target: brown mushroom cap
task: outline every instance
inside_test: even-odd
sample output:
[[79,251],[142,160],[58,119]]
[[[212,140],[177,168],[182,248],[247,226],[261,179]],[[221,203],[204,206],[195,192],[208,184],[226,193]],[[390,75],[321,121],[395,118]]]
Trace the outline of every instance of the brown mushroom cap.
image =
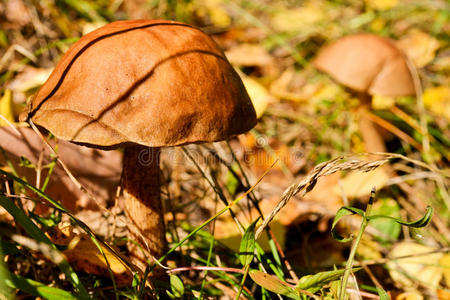
[[321,50],[314,62],[316,68],[331,75],[337,81],[350,88],[360,92],[366,92],[372,95],[376,94],[393,97],[411,95],[415,94],[413,80],[404,55],[389,39],[369,34],[356,34],[342,38]]
[[256,124],[256,115],[248,95],[240,79],[215,42],[200,30],[182,23],[154,20],[115,21],[82,37],[63,57],[47,81],[36,94],[29,109],[28,117],[60,138],[74,142],[92,146],[115,147],[125,143],[134,143],[154,147],[179,145],[196,142],[214,142],[247,131]]

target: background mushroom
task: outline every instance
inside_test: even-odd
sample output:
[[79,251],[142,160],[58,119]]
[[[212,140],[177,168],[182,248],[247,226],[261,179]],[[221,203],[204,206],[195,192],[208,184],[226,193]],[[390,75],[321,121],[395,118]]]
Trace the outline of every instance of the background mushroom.
[[392,97],[413,95],[415,91],[412,77],[408,67],[406,57],[389,39],[370,34],[354,34],[340,39],[320,51],[314,62],[316,68],[332,76],[335,80],[356,92],[361,103],[359,110],[359,127],[367,152],[386,152],[384,141],[377,130],[374,123],[367,117],[367,109],[370,105],[372,95],[379,95]]
[[256,124],[256,116],[253,106],[239,77],[214,41],[198,29],[178,22],[139,20],[113,22],[86,35],[73,45],[60,61],[47,81],[36,94],[30,104],[27,119],[48,130],[58,138],[95,148],[110,149],[124,146],[123,168],[121,181],[128,217],[138,230],[130,232],[146,247],[155,258],[163,254],[165,242],[163,217],[160,199],[159,158],[159,147],[175,146],[191,143],[219,141],[247,131]]

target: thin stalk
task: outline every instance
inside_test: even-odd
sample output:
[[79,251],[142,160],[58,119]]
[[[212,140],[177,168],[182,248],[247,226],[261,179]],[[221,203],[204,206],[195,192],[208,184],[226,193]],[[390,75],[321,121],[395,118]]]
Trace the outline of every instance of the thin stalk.
[[375,188],[372,188],[371,195],[365,211],[361,225],[357,236],[354,242],[348,259],[346,265],[344,273],[342,279],[341,287],[339,295],[339,300],[345,300],[347,296],[346,291],[349,276],[353,267],[354,259],[356,252],[358,246],[361,240],[363,234],[368,224],[368,218],[367,218],[370,214],[374,200],[375,194]]
[[240,296],[242,292],[245,282],[246,279],[249,271],[250,265],[251,264],[247,264],[245,267],[245,268],[242,280],[241,281],[240,287],[235,299],[238,300],[240,299]]

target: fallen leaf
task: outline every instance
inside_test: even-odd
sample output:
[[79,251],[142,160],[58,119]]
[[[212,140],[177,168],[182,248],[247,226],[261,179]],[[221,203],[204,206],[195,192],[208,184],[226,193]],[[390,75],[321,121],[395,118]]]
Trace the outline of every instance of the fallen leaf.
[[229,14],[225,8],[222,0],[197,0],[193,2],[195,13],[199,16],[204,18],[207,17],[214,26],[221,28],[225,28],[231,25],[231,18]]
[[312,26],[317,23],[321,22],[326,16],[321,2],[317,1],[308,1],[304,2],[302,7],[295,8],[291,9],[277,9],[271,19],[271,24],[274,30],[280,32],[288,32],[301,31],[307,28]]
[[228,59],[233,65],[246,66],[262,66],[267,65],[273,63],[273,58],[264,47],[259,44],[242,43],[235,46],[226,51],[225,54]]
[[104,256],[88,235],[83,233],[76,233],[71,225],[63,225],[61,226],[58,227],[58,231],[51,236],[52,241],[57,244],[68,246],[67,250],[63,251],[69,263],[77,270],[81,270],[89,274],[93,274],[105,276],[109,276],[108,268],[112,271],[119,284],[129,283],[132,277],[131,273],[118,257],[108,249],[103,246],[101,246]]
[[[6,89],[4,93],[4,94],[0,100],[0,115],[4,116],[3,117],[3,118],[0,118],[0,126],[8,126],[8,120],[10,123],[14,123],[14,116],[12,98],[12,94],[11,90]],[[7,121],[6,121],[2,119],[5,118]]]
[[372,98],[372,108],[376,110],[383,110],[388,109],[395,105],[395,98],[386,96],[378,95],[374,95]]
[[311,72],[309,70],[305,70],[301,72],[297,72],[293,67],[289,67],[280,75],[279,75],[277,79],[273,81],[270,87],[270,93],[275,96],[279,98],[288,100],[301,102],[310,101],[312,98],[317,96],[320,97],[319,93],[321,93],[323,86],[320,82],[316,82],[312,83],[308,82],[308,78],[311,76]]
[[437,292],[437,298],[440,300],[449,300],[450,298],[450,292],[447,290],[442,289],[438,289]]
[[434,87],[426,89],[423,94],[423,100],[426,107],[428,109],[437,115],[444,117],[450,122],[450,87],[444,86],[440,86],[438,87]]
[[439,41],[427,33],[424,32],[417,29],[411,29],[406,36],[401,39],[397,42],[397,46],[406,53],[408,57],[412,60],[416,67],[421,68],[425,66],[433,60],[436,52],[440,45]]
[[423,297],[419,292],[415,291],[413,292],[405,292],[398,295],[395,299],[398,300],[423,300]]
[[257,118],[261,117],[269,104],[270,103],[275,101],[274,97],[270,95],[266,88],[255,80],[248,76],[244,74],[240,74],[241,78],[248,93],[252,102],[256,112]]
[[[87,189],[93,193],[100,204],[106,205],[106,201],[110,201],[114,199],[121,172],[121,153],[117,151],[104,151],[80,146],[61,140],[56,143],[53,139],[50,143],[54,146],[57,146],[57,152],[61,159],[73,174]],[[41,151],[44,151],[44,156],[43,165],[48,164],[51,160],[49,151],[42,141],[31,128],[15,128],[20,132],[20,136],[13,130],[9,127],[0,127],[0,146],[5,150],[8,157],[21,177],[25,177],[29,183],[36,185],[36,171],[31,168],[19,166],[20,156],[26,157],[32,164],[37,165]],[[55,199],[61,201],[64,206],[72,211],[83,208],[87,208],[98,209],[98,206],[84,193],[78,189],[59,164],[57,164],[54,170],[45,192]],[[44,169],[41,175],[41,187],[47,173],[47,169]],[[0,152],[0,165],[6,165],[6,160]],[[46,206],[40,206],[40,209],[47,210]]]
[[98,21],[91,22],[87,22],[82,25],[82,35],[85,35],[107,24],[107,22],[103,20],[96,20]]
[[437,73],[440,72],[449,72],[450,70],[450,55],[445,55],[443,56],[439,56],[431,63],[429,67],[430,69],[431,70]]
[[388,10],[393,8],[398,4],[398,0],[365,0],[365,2],[367,6],[369,9],[380,10]]
[[448,254],[444,254],[440,260],[439,263],[442,267],[443,268],[443,272],[445,283],[449,289],[450,287],[450,254],[446,253]]
[[30,66],[26,66],[23,71],[14,77],[6,86],[7,88],[12,90],[15,103],[25,103],[27,98],[32,94],[47,80],[53,69],[54,68],[35,68]]
[[353,171],[348,173],[341,181],[340,187],[339,185],[334,186],[333,191],[338,195],[342,195],[343,192],[347,197],[352,198],[358,198],[370,195],[371,189],[375,186],[378,190],[382,188],[386,183],[389,178],[388,173],[382,168],[378,168],[374,170],[369,172]]
[[[415,283],[420,282],[422,286],[429,288],[431,290],[435,291],[438,286],[443,274],[443,268],[439,266],[439,262],[443,255],[442,253],[435,253],[424,255],[419,254],[430,252],[437,249],[413,242],[401,242],[393,247],[389,253],[390,260],[387,265],[391,277],[397,285],[404,287],[409,287],[414,286]],[[395,257],[412,256],[407,258],[394,259]]]
[[360,243],[357,248],[357,255],[364,258],[365,259],[370,260],[374,260],[381,259],[382,255],[380,251],[380,247],[378,243],[369,237],[368,236],[364,237],[363,235],[363,237],[360,241]]
[[23,26],[28,25],[31,21],[31,17],[30,12],[28,8],[23,2],[22,0],[8,0],[7,2],[6,0],[6,5],[5,9],[6,9],[5,15],[8,20],[9,21],[16,25]]

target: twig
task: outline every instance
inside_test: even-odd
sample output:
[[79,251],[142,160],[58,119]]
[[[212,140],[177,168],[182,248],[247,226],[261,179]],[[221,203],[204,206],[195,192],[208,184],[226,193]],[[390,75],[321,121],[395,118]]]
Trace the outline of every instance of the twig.
[[167,271],[165,271],[169,274],[194,270],[207,271],[216,271],[231,272],[244,274],[244,270],[235,268],[221,267],[217,267],[199,266],[193,266],[189,267],[182,267],[171,269]]

